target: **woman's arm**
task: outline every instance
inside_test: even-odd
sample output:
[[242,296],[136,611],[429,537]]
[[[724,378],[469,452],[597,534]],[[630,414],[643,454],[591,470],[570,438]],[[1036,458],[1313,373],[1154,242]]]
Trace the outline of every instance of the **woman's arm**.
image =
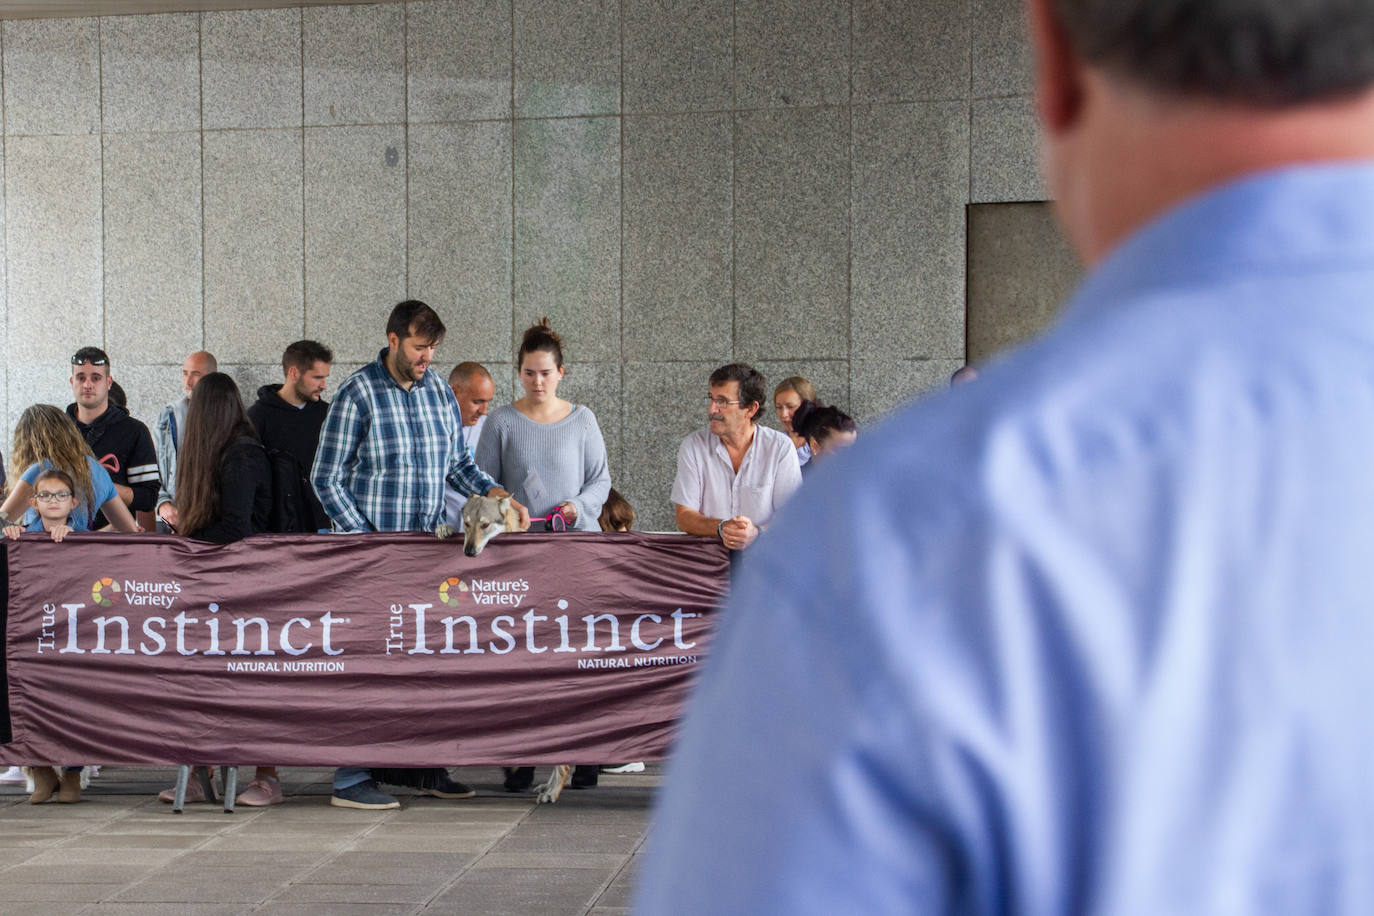
[[17,478],[13,489],[0,505],[0,516],[5,521],[18,521],[23,518],[33,493],[32,487],[21,478]]
[[100,507],[111,527],[122,532],[137,532],[143,530],[135,521],[129,509],[117,493],[116,496],[106,500]]

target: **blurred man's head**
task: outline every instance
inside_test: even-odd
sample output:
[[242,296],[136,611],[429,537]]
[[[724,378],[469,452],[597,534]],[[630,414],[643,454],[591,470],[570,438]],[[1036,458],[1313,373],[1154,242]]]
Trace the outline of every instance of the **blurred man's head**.
[[1171,205],[1235,177],[1292,163],[1369,157],[1374,148],[1374,2],[1356,0],[1029,0],[1036,57],[1036,104],[1044,130],[1045,170],[1055,204],[1071,242],[1089,264],[1101,259],[1117,241]]
[[184,393],[189,396],[195,386],[204,375],[218,371],[216,358],[207,351],[198,351],[191,354],[184,360],[182,369]]

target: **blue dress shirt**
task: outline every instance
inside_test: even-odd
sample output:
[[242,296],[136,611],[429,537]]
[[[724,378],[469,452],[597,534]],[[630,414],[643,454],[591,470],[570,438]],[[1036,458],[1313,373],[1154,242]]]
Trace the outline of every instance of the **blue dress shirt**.
[[1374,164],[1290,168],[1237,181],[1180,205],[1137,232],[1094,270],[1050,334],[983,371],[979,380],[914,405],[823,466],[753,549],[718,632],[667,777],[637,898],[638,913],[877,913],[1330,914],[1374,912],[1374,333]]

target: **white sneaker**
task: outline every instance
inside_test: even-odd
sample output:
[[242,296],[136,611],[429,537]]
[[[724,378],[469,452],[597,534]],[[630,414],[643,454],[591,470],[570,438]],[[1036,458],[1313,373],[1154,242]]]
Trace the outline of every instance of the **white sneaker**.
[[22,785],[26,783],[26,779],[19,766],[11,766],[2,774],[0,774],[0,784],[7,785]]
[[600,773],[611,774],[631,774],[644,772],[646,765],[642,762],[633,762],[620,765],[612,766],[604,766],[600,768]]
[[93,778],[99,775],[101,770],[101,765],[90,765],[85,768],[90,778]]

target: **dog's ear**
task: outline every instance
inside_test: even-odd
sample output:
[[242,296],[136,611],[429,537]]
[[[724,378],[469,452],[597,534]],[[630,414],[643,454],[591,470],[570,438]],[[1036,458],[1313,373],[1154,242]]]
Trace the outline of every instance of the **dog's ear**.
[[502,497],[498,504],[504,523],[505,530],[512,532],[520,530],[520,519],[518,511],[511,506],[511,497]]

